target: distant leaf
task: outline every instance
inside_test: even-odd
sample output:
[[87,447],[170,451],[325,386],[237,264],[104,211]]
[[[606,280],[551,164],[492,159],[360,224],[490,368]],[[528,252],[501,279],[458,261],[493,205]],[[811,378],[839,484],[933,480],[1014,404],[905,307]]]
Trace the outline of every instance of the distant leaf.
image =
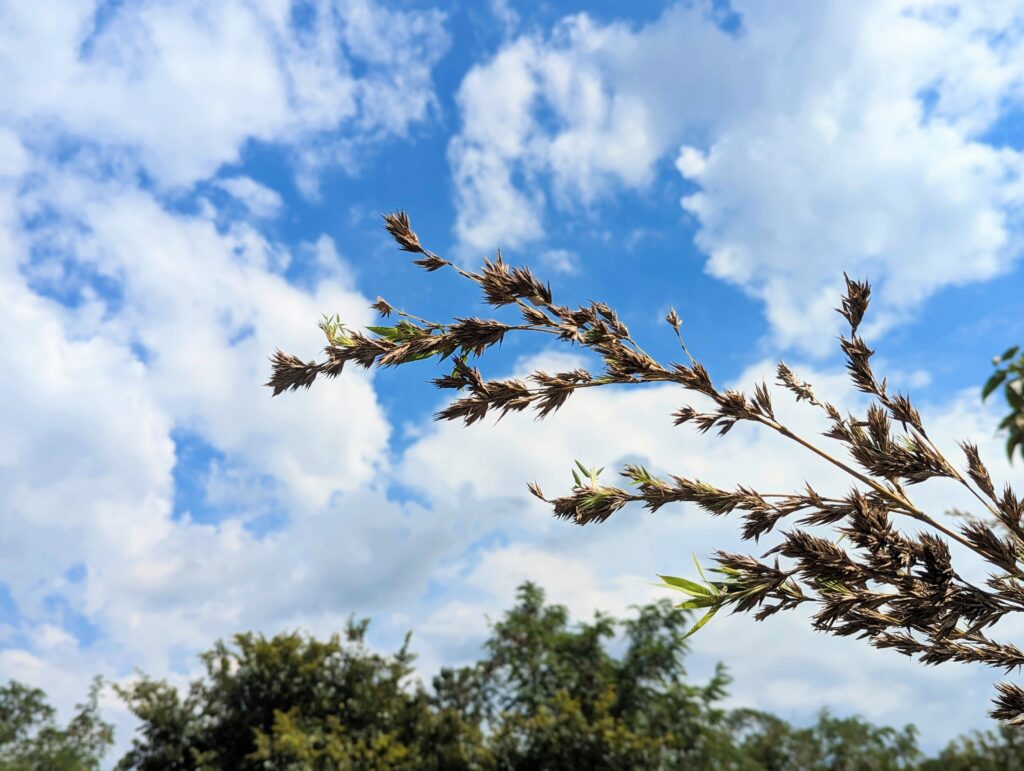
[[998,362],[1003,362],[1007,361],[1017,354],[1018,350],[1020,349],[1020,345],[1014,345],[1005,351],[999,358]]
[[1004,370],[999,370],[992,375],[986,382],[982,390],[982,400],[986,399],[1006,378],[1008,375],[1008,371]]
[[1016,431],[1010,435],[1007,441],[1006,448],[1007,457],[1012,461],[1013,453],[1018,446],[1021,446],[1022,450],[1022,455],[1024,455],[1024,431]]
[[1008,402],[1016,411],[1024,411],[1024,396],[1020,393],[1021,385],[1020,380],[1005,384],[1004,392]]

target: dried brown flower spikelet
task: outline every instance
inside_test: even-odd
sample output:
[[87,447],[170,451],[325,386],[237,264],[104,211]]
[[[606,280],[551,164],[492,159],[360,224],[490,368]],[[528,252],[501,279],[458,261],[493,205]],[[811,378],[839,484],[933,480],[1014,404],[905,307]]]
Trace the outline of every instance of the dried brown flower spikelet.
[[995,700],[995,708],[989,712],[991,717],[1003,721],[1012,726],[1024,726],[1024,689],[1015,684],[1001,682],[996,684],[998,694]]
[[396,310],[383,297],[378,296],[375,302],[370,306],[382,317],[388,317]]
[[678,331],[681,326],[681,320],[674,307],[671,307],[665,317],[665,321],[675,330]]
[[277,349],[271,358],[272,364],[272,375],[266,385],[272,388],[275,396],[284,391],[310,387],[315,380],[319,372],[319,366],[314,362],[304,362],[294,356],[286,354]]
[[852,335],[855,335],[867,309],[871,293],[870,286],[865,282],[853,281],[844,272],[844,278],[846,285],[846,294],[842,301],[841,308],[837,309],[850,325]]
[[777,382],[792,392],[795,396],[797,401],[806,400],[811,404],[817,406],[821,406],[814,394],[811,385],[799,379],[785,363],[780,361],[777,366]]
[[416,233],[412,230],[408,215],[402,210],[382,215],[385,223],[385,228],[403,251],[415,253],[425,253]]

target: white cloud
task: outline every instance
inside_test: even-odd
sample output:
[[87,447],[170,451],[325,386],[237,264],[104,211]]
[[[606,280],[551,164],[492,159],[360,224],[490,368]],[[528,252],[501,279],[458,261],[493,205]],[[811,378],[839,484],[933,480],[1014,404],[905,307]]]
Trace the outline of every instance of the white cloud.
[[9,177],[16,178],[23,174],[27,169],[29,162],[28,154],[15,133],[7,129],[0,128],[0,178]]
[[580,258],[575,252],[565,249],[549,249],[540,253],[539,258],[541,265],[556,272],[568,275],[574,275],[580,272]]
[[501,26],[506,35],[512,34],[520,24],[520,17],[518,13],[514,8],[509,0],[489,0],[489,6],[491,13]]
[[822,329],[837,329],[830,305],[844,271],[871,276],[877,290],[875,333],[907,318],[925,299],[942,287],[988,279],[1007,270],[1019,253],[1022,154],[984,143],[984,134],[1009,106],[1020,101],[1024,84],[1023,12],[1016,4],[942,4],[925,0],[878,0],[862,3],[812,2],[782,13],[769,4],[734,1],[743,28],[734,35],[717,28],[709,3],[677,4],[648,25],[600,24],[583,15],[566,18],[547,36],[521,36],[468,74],[459,92],[464,127],[449,149],[459,204],[456,232],[463,254],[543,239],[547,202],[561,209],[578,208],[620,189],[648,187],[662,159],[674,159],[681,175],[700,189],[682,197],[682,206],[697,222],[696,244],[708,255],[707,271],[763,300],[776,343],[821,354]]
[[244,205],[254,217],[262,219],[270,219],[276,217],[282,206],[282,199],[280,194],[248,177],[239,176],[218,180],[216,184]]
[[[0,99],[5,120],[35,135],[37,145],[66,134],[114,150],[128,150],[159,183],[178,187],[212,175],[222,165],[237,162],[245,143],[252,140],[292,144],[301,155],[306,181],[323,161],[350,163],[352,157],[339,149],[375,136],[402,135],[412,123],[425,119],[434,100],[430,70],[448,45],[440,12],[393,12],[367,0],[320,0],[309,5],[304,18],[294,18],[292,4],[284,0],[166,3],[152,1],[120,5],[101,14],[94,0],[44,0],[29,7],[16,2],[0,4],[0,79],[8,85]],[[365,69],[363,75],[353,75],[355,64]]]

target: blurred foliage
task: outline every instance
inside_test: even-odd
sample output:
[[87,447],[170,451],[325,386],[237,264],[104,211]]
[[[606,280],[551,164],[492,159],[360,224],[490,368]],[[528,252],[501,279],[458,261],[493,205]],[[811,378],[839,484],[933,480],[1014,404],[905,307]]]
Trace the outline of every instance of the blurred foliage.
[[927,760],[920,765],[921,771],[1024,771],[1024,735],[1020,728],[1000,726],[997,731],[976,732],[968,736],[958,738],[949,744],[936,758]]
[[81,771],[98,769],[105,751],[113,742],[113,728],[99,717],[97,701],[101,683],[95,680],[85,703],[78,705],[69,723],[64,728],[57,724],[55,709],[47,703],[45,692],[13,680],[0,688],[0,771]]
[[995,370],[984,385],[982,391],[982,400],[986,399],[1000,387],[1010,411],[1004,416],[999,425],[999,429],[1007,432],[1006,450],[1008,458],[1012,459],[1014,452],[1018,451],[1024,460],[1024,353],[1020,353],[1020,346],[1013,346],[1005,351],[1002,355],[994,358],[992,362]]

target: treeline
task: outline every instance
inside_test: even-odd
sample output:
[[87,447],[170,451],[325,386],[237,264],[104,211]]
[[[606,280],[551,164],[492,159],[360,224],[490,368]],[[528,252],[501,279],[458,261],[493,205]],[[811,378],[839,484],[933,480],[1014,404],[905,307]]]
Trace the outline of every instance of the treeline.
[[[207,672],[183,694],[165,682],[145,678],[115,690],[141,722],[128,753],[117,762],[117,769],[148,771],[235,769],[433,769],[440,770],[501,769],[723,769],[736,771],[828,769],[1007,771],[1024,768],[1024,744],[1016,728],[958,738],[936,757],[926,758],[919,749],[915,727],[878,727],[856,717],[836,717],[824,711],[810,727],[798,727],[765,712],[722,708],[730,678],[722,666],[706,684],[686,680],[684,632],[693,620],[664,602],[645,606],[631,619],[596,618],[592,623],[571,625],[566,608],[546,603],[542,590],[528,582],[519,587],[516,605],[494,624],[479,661],[468,667],[441,669],[428,689],[414,678],[409,640],[393,655],[376,654],[364,644],[368,621],[350,622],[344,633],[322,642],[296,633],[271,637],[243,633],[201,655]],[[114,740],[111,727],[101,719],[97,704],[98,683],[67,726],[59,726],[43,692],[14,682],[0,689],[0,770],[66,771],[97,768]]]

